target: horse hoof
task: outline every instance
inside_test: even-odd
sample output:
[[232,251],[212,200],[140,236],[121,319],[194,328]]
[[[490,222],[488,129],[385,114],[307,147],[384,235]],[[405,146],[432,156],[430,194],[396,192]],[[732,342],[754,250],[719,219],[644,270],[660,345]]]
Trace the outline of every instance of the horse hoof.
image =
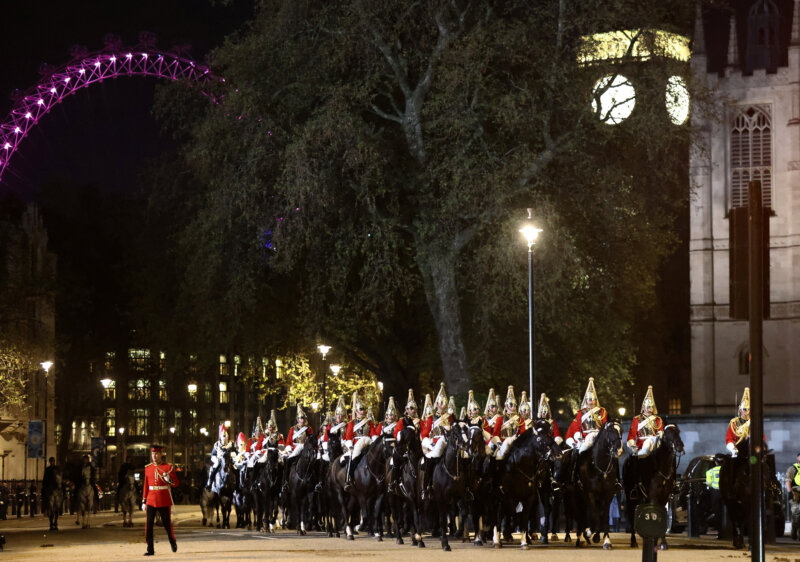
[[448,552],[451,551],[451,548],[449,544],[447,544],[443,546],[443,550]]
[[354,536],[352,535],[348,535],[347,538],[347,540],[354,540]]
[[376,542],[383,542],[383,538],[380,536],[376,536],[375,538]]
[[482,540],[479,538],[473,542],[474,546],[483,546],[484,544],[483,540]]
[[630,548],[638,548],[638,544],[636,540],[634,539],[635,540],[631,540],[630,546],[632,547]]
[[660,549],[663,550],[668,550],[669,547],[668,547],[667,543],[662,542],[660,545]]
[[521,544],[521,550],[525,551],[528,550],[528,545],[526,544]]
[[612,544],[610,543],[604,543],[603,545],[603,549],[606,550],[611,550],[612,548]]
[[421,548],[426,548],[426,546],[425,544],[421,539],[418,543],[418,547]]
[[221,529],[222,527],[220,526],[222,525],[218,523],[216,526],[216,528]]
[[206,526],[207,522],[207,520],[208,519],[204,518],[202,520],[202,526]]
[[335,534],[336,539],[337,538],[340,538],[340,532],[337,531]]
[[554,541],[558,541],[558,537],[557,534],[553,533],[551,536],[550,540]]
[[502,548],[502,547],[501,543],[498,542],[493,544],[493,548],[498,549]]
[[400,545],[404,544],[403,538],[399,537],[396,539],[396,544]]
[[539,540],[540,544],[547,545],[545,544],[549,544],[549,540],[546,535],[542,535]]

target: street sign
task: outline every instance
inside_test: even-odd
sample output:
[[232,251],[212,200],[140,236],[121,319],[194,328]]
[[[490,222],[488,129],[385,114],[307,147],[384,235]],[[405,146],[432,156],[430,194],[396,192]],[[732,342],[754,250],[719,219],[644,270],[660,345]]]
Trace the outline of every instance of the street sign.
[[640,504],[636,507],[635,520],[635,526],[636,530],[642,537],[654,539],[662,537],[666,534],[667,528],[668,516],[666,508],[663,506],[651,504]]

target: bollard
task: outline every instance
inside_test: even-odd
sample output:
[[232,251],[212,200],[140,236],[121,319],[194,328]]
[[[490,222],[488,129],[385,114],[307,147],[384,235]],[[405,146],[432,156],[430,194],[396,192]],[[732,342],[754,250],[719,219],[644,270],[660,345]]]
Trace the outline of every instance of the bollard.
[[697,515],[695,510],[694,499],[694,495],[692,491],[692,485],[690,482],[689,487],[689,491],[687,495],[687,536],[690,538],[696,538],[700,536],[699,530],[699,526],[696,525],[695,519]]
[[666,508],[663,506],[652,504],[640,504],[636,507],[635,520],[635,529],[643,539],[642,562],[657,562],[657,550],[655,545],[655,541],[666,534],[667,528],[668,516]]

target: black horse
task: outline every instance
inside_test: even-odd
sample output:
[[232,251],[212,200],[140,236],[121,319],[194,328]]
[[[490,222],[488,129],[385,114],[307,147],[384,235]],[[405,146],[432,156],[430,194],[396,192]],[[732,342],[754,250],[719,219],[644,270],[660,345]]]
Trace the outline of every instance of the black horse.
[[133,527],[132,515],[136,511],[138,503],[139,495],[136,485],[135,478],[133,470],[129,469],[126,473],[125,478],[119,489],[119,496],[118,498],[119,508],[123,516],[123,527]]
[[561,451],[550,434],[550,425],[545,421],[541,420],[536,422],[533,428],[522,433],[511,445],[505,459],[498,462],[495,483],[503,492],[493,532],[493,544],[496,549],[501,546],[498,526],[504,519],[511,520],[515,513],[519,513],[519,526],[522,531],[521,550],[527,550],[527,532],[531,514],[538,501],[538,481],[550,477],[550,458],[561,456]]
[[242,462],[236,469],[237,483],[234,489],[232,497],[232,501],[236,514],[237,521],[236,528],[245,528],[252,529],[252,521],[251,516],[252,506],[251,487],[253,482],[254,468],[250,466],[248,462]]
[[313,494],[317,483],[316,459],[317,455],[317,445],[316,438],[307,438],[297,461],[290,467],[288,476],[289,490],[289,504],[292,512],[291,519],[297,523],[297,533],[304,536],[311,525],[311,519],[310,514]]
[[422,504],[417,486],[419,462],[423,454],[418,433],[410,418],[404,418],[404,427],[397,434],[395,448],[392,454],[391,462],[386,467],[387,479],[397,478],[391,491],[388,495],[397,544],[404,544],[401,522],[405,522],[411,531],[412,545],[425,549],[425,544],[422,538],[419,509]]
[[368,446],[358,459],[358,463],[353,474],[353,487],[352,494],[358,501],[365,526],[373,533],[377,541],[382,541],[383,531],[382,513],[384,500],[387,489],[386,472],[387,461],[392,456],[392,446],[382,433],[375,441]]
[[263,513],[263,527],[266,532],[273,532],[278,508],[278,502],[283,481],[283,468],[278,449],[273,446],[268,446],[259,463],[263,462],[263,467],[259,474],[257,486],[262,504],[262,509],[257,513]]
[[[622,472],[622,477],[626,498],[626,513],[635,514],[637,505],[643,501],[663,506],[667,504],[676,478],[678,463],[684,451],[684,445],[680,436],[680,431],[676,425],[671,424],[664,427],[663,434],[657,447],[650,455],[642,459],[632,455],[627,458],[623,465]],[[638,547],[633,526],[631,526],[631,547]],[[666,537],[661,537],[661,549],[667,549]],[[643,497],[640,499],[633,491],[640,486]]]
[[[201,509],[203,513],[203,525],[208,521],[212,526],[211,518],[213,514],[212,510],[216,507],[218,511],[216,524],[217,528],[230,528],[229,518],[232,506],[232,497],[236,484],[237,476],[231,460],[225,455],[220,455],[218,468],[214,475],[210,490],[204,489],[201,499]],[[219,511],[221,511],[222,518],[221,523]]]
[[358,521],[351,521],[358,516],[358,502],[354,495],[344,489],[346,480],[347,462],[347,457],[343,455],[343,449],[341,441],[341,433],[329,433],[328,439],[330,464],[328,472],[327,483],[329,526],[329,536],[340,536],[340,530],[343,525],[347,540],[354,540],[353,528]]
[[620,488],[619,477],[619,457],[622,452],[621,424],[616,420],[608,420],[599,431],[591,449],[579,454],[577,461],[577,478],[576,495],[578,502],[576,536],[576,546],[581,546],[581,537],[590,526],[595,532],[592,540],[596,543],[600,541],[600,533],[603,534],[604,541],[603,548],[607,550],[612,548],[608,533],[609,522],[608,518],[609,508],[612,498]]

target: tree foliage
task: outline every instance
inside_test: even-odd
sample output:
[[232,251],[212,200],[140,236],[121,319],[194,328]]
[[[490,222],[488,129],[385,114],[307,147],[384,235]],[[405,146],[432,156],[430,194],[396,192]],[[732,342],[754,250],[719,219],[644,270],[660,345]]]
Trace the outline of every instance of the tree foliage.
[[[201,105],[196,96],[170,86],[159,93],[164,123],[183,142],[181,156],[159,180],[187,212],[172,227],[187,297],[178,296],[177,308],[214,337],[291,346],[321,334],[365,369],[378,374],[394,391],[443,375],[451,392],[527,381],[527,298],[526,251],[517,231],[528,207],[545,233],[536,249],[536,346],[539,389],[562,395],[580,392],[588,375],[610,392],[629,380],[637,356],[634,334],[637,318],[652,306],[659,265],[675,245],[671,229],[677,208],[686,203],[686,151],[690,130],[670,124],[663,103],[667,76],[689,72],[685,65],[658,55],[644,64],[630,57],[606,66],[577,64],[591,34],[616,28],[687,30],[693,11],[685,2],[468,1],[394,2],[261,1],[252,22],[213,53],[212,67],[227,80],[221,87],[222,106]],[[620,71],[636,81],[636,111],[622,125],[610,126],[590,103],[597,78]],[[225,326],[225,335],[213,335],[211,326]]]

